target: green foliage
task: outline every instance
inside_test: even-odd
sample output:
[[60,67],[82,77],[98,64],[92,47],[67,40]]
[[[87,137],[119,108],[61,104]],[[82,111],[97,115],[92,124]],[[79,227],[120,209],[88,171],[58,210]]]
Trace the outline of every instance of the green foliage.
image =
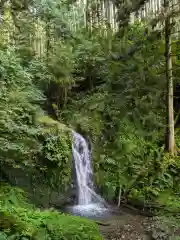
[[[1,143],[0,153],[1,171],[4,171],[9,175],[8,170],[14,168],[22,168],[30,176],[34,173],[36,177],[41,176],[41,181],[56,189],[60,187],[62,191],[68,188],[71,174],[71,139],[68,128],[64,125],[45,116],[41,106],[43,105],[46,99],[41,90],[42,82],[37,84],[33,75],[35,71],[35,61],[31,64],[29,69],[23,68],[21,61],[13,49],[0,50],[1,74],[0,113],[0,124],[1,130],[0,145]],[[2,176],[3,180],[8,181],[4,177]],[[45,79],[43,84],[46,84]]]
[[[39,166],[42,171],[44,174],[45,179],[50,182],[50,186],[53,188],[60,188],[62,192],[68,188],[71,180],[71,154],[72,156],[71,147],[71,131],[64,126],[57,122],[54,122],[58,125],[52,125],[52,121],[49,123],[48,121],[48,128],[46,127],[44,128],[42,133],[40,137],[41,137],[41,142],[43,142],[43,146],[42,150],[41,161],[39,161]],[[46,123],[47,125],[47,120]]]
[[1,190],[0,199],[1,206],[12,207],[12,204],[15,207],[26,207],[31,208],[32,206],[27,202],[27,198],[26,193],[22,190],[18,188],[14,187],[11,187],[6,184],[1,184],[0,187]]
[[161,230],[170,240],[179,240],[179,227],[180,221],[179,216],[172,216],[168,214],[167,214],[163,216],[158,216],[153,219],[154,221],[156,229],[155,229],[153,235],[156,236],[159,234],[156,234],[156,230],[157,229],[160,233]]
[[[100,32],[94,30],[93,34],[78,42],[74,47],[77,58],[76,64],[75,77],[80,75],[82,79],[76,81],[79,86],[77,88],[78,93],[75,92],[61,116],[69,123],[75,127],[80,125],[81,130],[90,136],[93,143],[94,163],[95,175],[98,186],[102,188],[106,196],[109,191],[112,198],[117,188],[121,187],[124,193],[128,193],[129,197],[138,198],[145,200],[153,200],[158,196],[161,191],[167,187],[166,178],[167,172],[162,173],[160,165],[156,170],[156,164],[160,164],[163,154],[164,148],[161,143],[164,139],[165,123],[165,96],[163,90],[166,85],[163,71],[164,65],[163,50],[164,42],[156,39],[153,43],[144,36],[145,27],[141,24],[138,24],[126,29],[126,33],[123,39],[118,40],[114,38],[112,33],[108,32],[108,38],[104,37]],[[119,56],[125,56],[138,40],[140,43],[140,47],[133,57],[123,61],[117,60]],[[161,97],[162,101],[158,101]],[[157,186],[161,183],[161,187]]]
[[16,166],[22,165],[24,164],[33,165],[33,161],[41,149],[41,144],[36,140],[40,132],[40,128],[36,122],[37,116],[41,114],[42,111],[37,103],[41,103],[44,100],[43,95],[33,84],[31,75],[26,72],[20,64],[20,59],[17,58],[13,50],[9,49],[0,52],[1,70],[1,75],[0,112],[1,110],[0,118],[1,132],[0,145],[1,145],[0,149],[1,157],[0,156],[1,164],[10,164]]
[[1,191],[0,202],[0,237],[10,240],[11,239],[27,239],[40,240],[46,239],[50,240],[59,239],[85,239],[98,240],[102,239],[98,231],[98,227],[92,221],[88,220],[78,217],[74,217],[62,214],[54,210],[45,210],[35,209],[34,207],[27,203],[24,197],[24,194],[21,190],[5,186],[0,187]]
[[[173,158],[164,154],[164,147],[166,115],[166,106],[165,102],[166,88],[164,69],[164,41],[157,39],[147,38],[143,24],[137,24],[127,28],[123,39],[115,39],[112,33],[108,32],[107,38],[101,33],[95,30],[91,36],[86,35],[82,41],[79,37],[76,44],[73,45],[74,51],[77,56],[75,66],[74,76],[77,84],[75,89],[69,97],[69,101],[66,108],[61,115],[72,127],[79,129],[79,124],[81,131],[90,136],[93,144],[94,164],[95,176],[97,184],[103,191],[105,197],[114,197],[116,190],[120,187],[124,196],[132,199],[136,199],[145,204],[155,202],[159,202],[163,204],[162,196],[166,191],[170,200],[178,191],[179,179],[176,173],[179,171],[179,158]],[[122,61],[117,59],[121,56],[126,56],[137,41],[139,45],[133,56]],[[166,204],[170,209],[170,203]],[[173,207],[177,209],[175,202]]]
[[[20,167],[31,175],[40,175],[39,179],[48,184],[54,189],[61,188],[62,193],[68,188],[71,177],[71,141],[70,130],[65,125],[82,132],[92,140],[95,179],[99,187],[103,189],[103,195],[117,198],[117,190],[121,188],[123,197],[136,199],[142,202],[164,202],[164,193],[170,201],[165,203],[169,208],[171,204],[178,209],[177,201],[173,200],[180,190],[179,183],[179,156],[173,158],[164,153],[164,144],[166,125],[166,87],[164,50],[165,46],[163,39],[156,35],[156,31],[150,36],[147,26],[141,22],[126,26],[132,9],[136,11],[143,2],[135,4],[117,4],[118,10],[118,17],[121,21],[118,27],[127,26],[116,34],[102,25],[95,27],[95,19],[91,26],[84,26],[83,22],[84,16],[83,10],[69,1],[25,1],[27,4],[20,4],[16,1],[11,3],[7,10],[8,17],[1,27],[2,36],[0,40],[2,47],[0,54],[1,67],[0,120],[0,160],[6,170],[9,166]],[[173,57],[173,73],[178,84],[179,78],[179,57]],[[173,55],[179,52],[178,40],[173,40]],[[180,146],[177,133],[177,148]],[[77,20],[76,11],[81,12]],[[4,33],[8,26],[8,34]],[[14,45],[14,49],[10,48],[10,44]],[[122,9],[129,10],[123,13]]]
[[[101,239],[96,226],[88,220],[82,219],[79,217],[73,217],[64,215],[54,211],[42,211],[38,210],[34,211],[22,208],[12,209],[9,210],[5,208],[1,208],[1,214],[4,214],[6,218],[10,219],[13,217],[15,218],[15,222],[13,226],[11,226],[15,228],[14,231],[19,233],[19,236],[28,238],[37,239],[95,239]],[[7,230],[6,226],[2,226],[1,230],[5,231]],[[4,217],[2,221],[5,221]]]

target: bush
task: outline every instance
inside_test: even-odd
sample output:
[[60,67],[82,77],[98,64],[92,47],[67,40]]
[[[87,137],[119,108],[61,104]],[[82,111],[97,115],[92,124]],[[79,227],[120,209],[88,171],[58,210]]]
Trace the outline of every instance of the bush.
[[[34,79],[34,73],[32,65],[29,69],[22,66],[21,60],[13,49],[8,48],[4,50],[0,50],[0,60],[1,64],[0,69],[0,85],[1,89],[0,96],[0,158],[1,165],[0,168],[1,174],[0,178],[4,181],[9,181],[9,175],[13,175],[13,171],[8,171],[11,169],[19,168],[25,172],[29,176],[33,175],[36,179],[40,174],[42,183],[45,179],[47,184],[51,184],[51,187],[61,186],[63,192],[69,183],[71,172],[71,168],[69,162],[71,154],[71,140],[68,133],[64,126],[48,117],[46,115],[42,109],[42,105],[44,104],[46,99],[40,86],[36,83],[38,79]],[[12,184],[17,184],[14,180]],[[34,68],[39,67],[35,65]],[[15,178],[19,176],[12,176]]]
[[51,210],[42,211],[38,209],[34,210],[25,208],[14,208],[16,207],[8,208],[1,206],[1,231],[9,231],[9,235],[15,234],[19,233],[19,236],[38,240],[43,239],[47,239],[51,240],[58,239],[101,239],[100,235],[99,235],[97,226],[92,222],[88,220],[77,217],[61,214],[55,211]]
[[41,143],[38,140],[38,136],[40,132],[40,126],[36,121],[38,116],[43,114],[40,105],[44,99],[42,92],[37,88],[35,86],[32,81],[32,76],[20,65],[20,60],[12,49],[8,49],[6,50],[0,50],[0,60],[1,64],[0,85],[1,86],[0,99],[0,161],[4,164],[10,165],[16,167],[26,165],[33,166],[34,163],[42,147]]
[[[1,189],[0,204],[0,236],[3,239],[24,239],[41,240],[45,239],[49,240],[62,239],[85,239],[98,240],[102,239],[99,233],[98,228],[95,223],[87,219],[62,214],[54,210],[42,210],[35,208],[31,205],[26,202],[24,194],[21,190],[2,185]],[[11,192],[6,196],[7,191]]]

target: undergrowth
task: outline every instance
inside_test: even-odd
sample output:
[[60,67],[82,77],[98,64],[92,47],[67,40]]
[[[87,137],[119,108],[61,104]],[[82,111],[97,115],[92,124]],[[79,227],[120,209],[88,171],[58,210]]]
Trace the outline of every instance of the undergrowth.
[[[0,69],[0,165],[0,180],[20,186],[18,179],[20,174],[13,170],[18,170],[28,176],[23,179],[27,186],[40,189],[44,195],[51,197],[46,188],[42,188],[41,184],[65,196],[65,192],[69,189],[71,181],[71,135],[64,129],[68,127],[89,136],[92,142],[93,161],[95,181],[105,198],[118,204],[120,194],[123,199],[132,199],[141,202],[143,206],[156,204],[162,208],[179,212],[180,170],[179,152],[176,158],[165,154],[164,147],[165,141],[167,106],[166,98],[167,92],[164,55],[165,49],[164,36],[155,32],[147,31],[148,27],[142,22],[131,24],[125,27],[123,35],[106,28],[101,24],[94,28],[82,26],[79,21],[74,31],[67,17],[76,25],[74,17],[74,6],[66,1],[26,1],[27,5],[23,7],[16,1],[2,1],[3,3],[8,2],[8,9],[1,10],[9,17],[3,17],[0,32],[0,60],[1,64]],[[1,206],[2,218],[6,215],[12,228],[5,227],[1,230],[8,236],[16,234],[34,239],[42,235],[50,239],[67,237],[74,232],[80,239],[87,238],[90,226],[94,229],[93,224],[86,224],[86,220],[63,215],[53,211],[41,211],[26,203],[15,189],[5,187],[1,194]],[[175,57],[180,50],[179,43],[179,35],[172,43],[173,67],[173,76],[175,80],[175,88],[179,86],[180,66],[179,57]],[[175,97],[175,114],[177,118],[176,127],[180,123],[178,115],[179,104]],[[180,139],[176,136],[176,148],[180,146]],[[41,207],[42,198],[38,197],[37,201]],[[52,227],[48,219],[55,223]],[[64,227],[63,222],[68,221]],[[32,178],[31,182],[26,180]]]
[[[163,215],[163,217],[160,213],[160,216],[157,216],[153,218],[153,227],[154,227],[153,231],[153,235],[155,239],[165,239],[176,240],[180,240],[179,232],[180,230],[179,225],[180,227],[180,220],[179,216],[173,216],[170,214]],[[160,237],[162,238],[157,238]]]
[[3,184],[0,188],[0,239],[17,240],[21,239],[25,240],[29,239],[36,240],[40,240],[73,239],[80,239],[98,240],[102,239],[99,233],[98,228],[95,223],[89,220],[60,213],[52,209],[47,210],[43,210],[35,208],[34,206],[27,202],[25,194],[23,191],[17,188],[13,188]]

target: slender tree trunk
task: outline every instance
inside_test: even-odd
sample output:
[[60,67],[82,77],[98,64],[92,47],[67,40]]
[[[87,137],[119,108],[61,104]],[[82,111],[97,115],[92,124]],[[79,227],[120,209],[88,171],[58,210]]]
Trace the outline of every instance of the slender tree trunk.
[[[175,151],[175,145],[174,126],[174,115],[173,96],[173,83],[172,64],[172,59],[171,40],[171,21],[170,17],[167,16],[166,20],[165,21],[165,48],[166,66],[166,70],[167,90],[167,94],[168,102],[167,100],[168,108],[168,113],[167,140],[167,148],[168,152],[174,155]],[[164,0],[164,5],[166,13],[167,14],[169,10],[169,0]]]
[[0,23],[2,23],[4,19],[4,7],[6,0],[1,0],[0,3]]
[[47,63],[49,58],[50,43],[50,21],[49,16],[46,21],[45,32],[46,30],[46,53]]
[[122,190],[121,186],[120,186],[118,198],[118,203],[117,207],[120,207],[121,201],[121,196]]

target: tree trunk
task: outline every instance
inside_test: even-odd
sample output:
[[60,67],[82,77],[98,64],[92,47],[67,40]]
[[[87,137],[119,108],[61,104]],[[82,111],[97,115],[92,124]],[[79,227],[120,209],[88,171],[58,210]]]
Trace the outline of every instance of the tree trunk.
[[49,57],[50,43],[50,19],[51,18],[47,17],[45,29],[46,33],[46,56],[47,62],[48,64]]
[[[167,133],[167,148],[168,152],[174,155],[175,151],[175,145],[174,126],[174,115],[173,96],[173,83],[172,64],[172,60],[171,41],[171,27],[170,23],[171,20],[169,16],[168,15],[165,21],[165,48],[166,66],[166,70],[167,90],[167,101],[168,107],[167,116],[168,120]],[[168,13],[169,9],[169,0],[164,0],[164,5],[166,14]]]
[[0,23],[2,23],[4,19],[4,7],[6,0],[1,0],[0,3]]

